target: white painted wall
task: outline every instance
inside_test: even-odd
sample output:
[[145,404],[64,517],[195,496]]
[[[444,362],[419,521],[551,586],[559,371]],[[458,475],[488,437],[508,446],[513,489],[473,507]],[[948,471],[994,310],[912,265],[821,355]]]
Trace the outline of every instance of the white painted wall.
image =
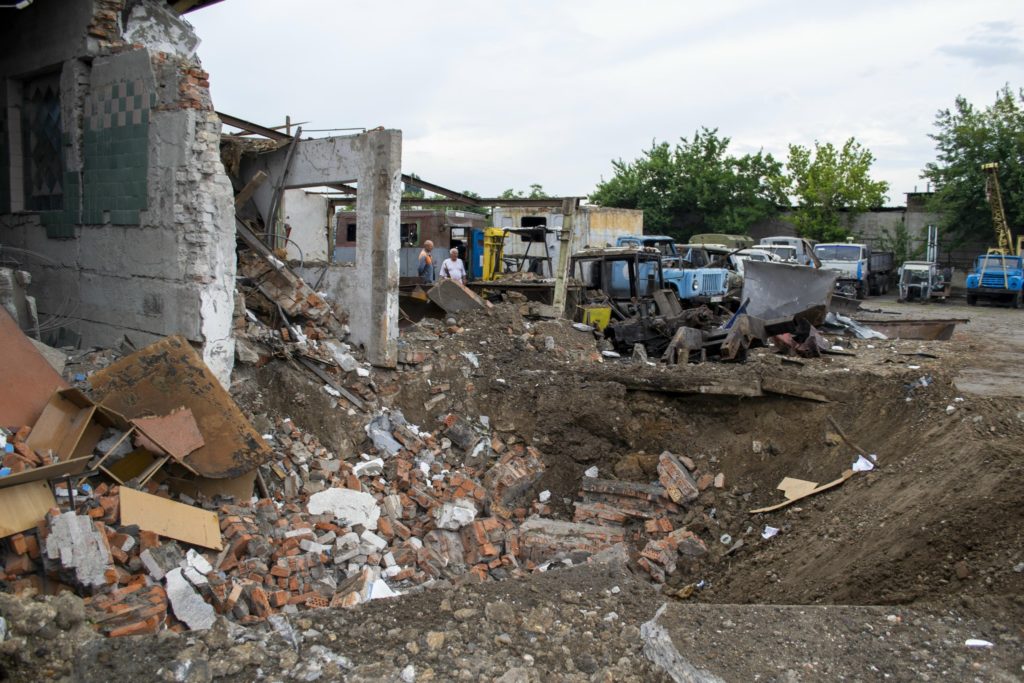
[[290,240],[287,244],[288,260],[326,261],[328,256],[328,234],[327,199],[322,194],[315,194],[303,189],[285,190],[283,202],[285,221],[291,228]]

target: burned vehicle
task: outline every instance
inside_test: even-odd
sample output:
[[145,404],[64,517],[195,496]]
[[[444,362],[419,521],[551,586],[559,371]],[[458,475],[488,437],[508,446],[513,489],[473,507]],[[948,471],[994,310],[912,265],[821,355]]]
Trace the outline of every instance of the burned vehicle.
[[662,253],[654,248],[629,246],[585,250],[572,255],[571,277],[581,285],[577,318],[600,329],[619,352],[630,352],[636,343],[642,344],[650,356],[661,356],[680,327],[704,328],[714,321],[714,316],[706,307],[700,307],[683,310],[674,291],[665,286],[662,264]]

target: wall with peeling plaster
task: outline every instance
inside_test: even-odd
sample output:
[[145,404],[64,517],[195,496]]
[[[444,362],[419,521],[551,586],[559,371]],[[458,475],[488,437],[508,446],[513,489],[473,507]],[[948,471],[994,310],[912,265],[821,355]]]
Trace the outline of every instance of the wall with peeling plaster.
[[[84,347],[117,345],[126,335],[137,347],[170,334],[180,334],[201,346],[204,358],[221,381],[228,383],[234,355],[230,324],[234,306],[235,246],[233,192],[219,156],[220,124],[209,97],[207,76],[194,56],[198,41],[190,25],[157,0],[68,0],[60,12],[52,12],[42,3],[6,13],[0,43],[17,48],[0,60],[0,94],[5,104],[0,115],[0,245],[30,250],[41,257],[27,257],[41,316],[62,324],[48,334],[50,343],[78,342]],[[39,72],[60,74],[61,191],[52,194],[45,211],[25,192],[34,182],[23,159],[34,143],[23,136],[36,124],[25,115],[40,109],[23,95]]]

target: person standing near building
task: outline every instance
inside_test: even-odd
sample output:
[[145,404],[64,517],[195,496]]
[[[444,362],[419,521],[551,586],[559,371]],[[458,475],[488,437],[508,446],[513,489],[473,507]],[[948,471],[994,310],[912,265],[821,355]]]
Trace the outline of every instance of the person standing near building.
[[418,257],[418,274],[424,284],[433,284],[435,280],[432,252],[434,246],[432,241],[426,240]]
[[458,256],[458,249],[452,248],[450,251],[450,258],[444,261],[441,266],[440,275],[441,279],[451,279],[456,281],[463,285],[466,285],[466,271],[464,263]]

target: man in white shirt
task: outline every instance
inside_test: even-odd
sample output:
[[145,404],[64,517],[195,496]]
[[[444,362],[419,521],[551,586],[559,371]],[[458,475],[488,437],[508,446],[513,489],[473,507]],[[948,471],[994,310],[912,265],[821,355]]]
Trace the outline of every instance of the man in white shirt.
[[464,285],[466,284],[466,271],[465,266],[462,260],[458,258],[458,251],[455,247],[450,250],[450,258],[442,263],[440,271],[440,278],[445,279],[452,279]]

